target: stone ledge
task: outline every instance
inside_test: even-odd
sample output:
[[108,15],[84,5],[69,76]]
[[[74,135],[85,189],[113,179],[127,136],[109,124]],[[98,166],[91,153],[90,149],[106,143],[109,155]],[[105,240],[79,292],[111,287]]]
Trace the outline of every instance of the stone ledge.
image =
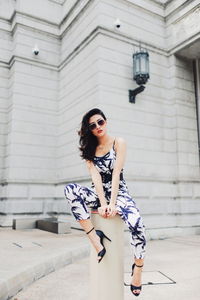
[[31,229],[36,228],[36,221],[39,219],[37,218],[20,218],[16,219],[13,219],[12,229],[18,230],[25,229]]
[[68,233],[72,232],[71,231],[70,224],[69,222],[63,222],[59,221],[56,219],[51,219],[51,218],[49,219],[37,220],[36,223],[36,227],[39,229],[43,230],[48,231],[59,234]]
[[71,233],[70,222],[66,222],[60,221],[59,222],[57,218],[46,218],[42,219],[34,218],[21,218],[17,219],[13,219],[13,223],[12,228],[16,230],[27,229],[31,229],[36,228],[47,231],[59,234],[70,233],[70,231]]

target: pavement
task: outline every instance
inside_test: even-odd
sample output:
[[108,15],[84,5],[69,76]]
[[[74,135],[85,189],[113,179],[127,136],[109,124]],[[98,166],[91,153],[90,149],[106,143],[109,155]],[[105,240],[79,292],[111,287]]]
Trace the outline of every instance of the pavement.
[[[72,232],[68,234],[56,234],[38,229],[14,230],[10,228],[0,228],[0,300],[66,300],[83,300],[88,299],[89,289],[89,260],[90,246],[88,238],[83,231],[72,229]],[[194,235],[192,236],[181,236],[160,240],[149,240],[147,243],[147,252],[143,274],[143,285],[142,292],[138,299],[145,300],[189,300],[200,300],[200,235]],[[131,249],[129,245],[128,232],[125,232],[124,267],[124,300],[133,299],[134,295],[131,295],[129,286],[132,261]]]

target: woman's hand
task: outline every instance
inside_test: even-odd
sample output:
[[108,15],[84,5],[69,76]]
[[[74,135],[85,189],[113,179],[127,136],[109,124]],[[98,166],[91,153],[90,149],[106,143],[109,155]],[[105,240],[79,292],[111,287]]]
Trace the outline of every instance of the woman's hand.
[[108,205],[107,206],[107,217],[113,217],[117,214],[117,210],[115,205],[111,203]]
[[98,211],[99,215],[105,218],[107,218],[107,209],[108,205],[106,203],[105,205],[98,207]]

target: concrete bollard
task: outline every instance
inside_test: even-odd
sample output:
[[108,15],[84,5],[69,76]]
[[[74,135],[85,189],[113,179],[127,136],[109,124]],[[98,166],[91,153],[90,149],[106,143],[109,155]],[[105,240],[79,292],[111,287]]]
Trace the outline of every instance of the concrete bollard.
[[90,286],[89,290],[90,294],[90,300],[109,300],[113,299],[118,300],[124,300],[124,224],[119,215],[118,214],[114,217],[105,219],[99,216],[98,212],[93,210],[91,213],[91,219],[93,224],[95,228],[101,230],[110,238],[112,242],[111,242],[104,238],[104,244],[106,249],[106,253],[101,262],[98,264],[97,257],[97,253],[95,249],[91,245],[90,260]]

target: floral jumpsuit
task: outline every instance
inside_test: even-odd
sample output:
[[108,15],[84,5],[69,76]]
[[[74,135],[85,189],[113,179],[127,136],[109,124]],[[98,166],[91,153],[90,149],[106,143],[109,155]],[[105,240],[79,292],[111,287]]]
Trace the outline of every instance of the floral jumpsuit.
[[[145,254],[145,247],[146,243],[145,232],[145,227],[143,223],[142,218],[140,215],[139,210],[136,206],[135,202],[129,193],[128,188],[125,181],[123,177],[123,168],[120,174],[119,188],[116,203],[117,211],[119,215],[128,227],[130,232],[130,242],[133,249],[133,253],[135,258],[140,259],[144,258]],[[97,208],[101,205],[95,189],[94,183],[92,183],[91,187],[86,187],[76,183],[68,183],[64,188],[64,193],[66,198],[71,206],[71,210],[74,216],[77,221],[86,219],[90,219],[90,214],[87,208]],[[115,140],[112,149],[108,153],[100,157],[94,156],[94,163],[102,178],[103,188],[107,202],[109,203],[111,195],[112,174],[116,157],[116,153],[114,147]]]

